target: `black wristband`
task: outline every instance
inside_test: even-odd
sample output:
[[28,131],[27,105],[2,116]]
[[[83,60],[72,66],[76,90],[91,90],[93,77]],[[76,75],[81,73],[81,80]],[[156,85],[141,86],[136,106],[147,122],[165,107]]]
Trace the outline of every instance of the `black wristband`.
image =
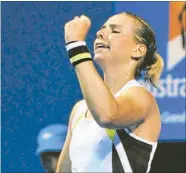
[[71,42],[66,45],[66,49],[67,49],[70,60],[70,62],[71,62],[73,66],[75,66],[80,63],[87,61],[92,61],[92,58],[90,53],[86,45],[86,42],[82,41],[74,41],[76,42]]

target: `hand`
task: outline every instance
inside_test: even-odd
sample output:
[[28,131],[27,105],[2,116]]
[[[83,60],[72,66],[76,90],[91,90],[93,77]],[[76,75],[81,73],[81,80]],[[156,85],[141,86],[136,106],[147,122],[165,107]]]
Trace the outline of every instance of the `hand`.
[[88,33],[89,29],[91,25],[91,22],[89,18],[83,15],[79,16],[81,17],[77,17],[77,16],[72,20],[65,24],[65,42],[67,43],[73,41],[84,41]]

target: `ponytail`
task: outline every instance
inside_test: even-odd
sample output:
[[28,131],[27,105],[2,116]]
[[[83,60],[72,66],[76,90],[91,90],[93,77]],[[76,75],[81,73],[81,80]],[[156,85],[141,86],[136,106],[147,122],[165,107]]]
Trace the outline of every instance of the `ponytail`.
[[159,80],[164,67],[164,62],[162,57],[157,53],[154,54],[155,62],[156,63],[154,63],[148,68],[147,73],[147,77],[149,81],[153,86],[157,88],[158,86]]

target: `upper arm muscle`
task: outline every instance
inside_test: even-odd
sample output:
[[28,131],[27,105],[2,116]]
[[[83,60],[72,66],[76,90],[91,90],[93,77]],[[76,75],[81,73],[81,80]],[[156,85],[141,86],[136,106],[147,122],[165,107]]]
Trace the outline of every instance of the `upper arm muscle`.
[[113,117],[108,126],[112,127],[113,128],[119,128],[125,126],[131,125],[138,122],[143,121],[148,115],[150,108],[151,105],[153,104],[154,100],[151,94],[143,88],[141,87],[132,87],[125,91],[120,95],[120,96],[116,98],[116,101],[118,106],[116,115],[114,116]]

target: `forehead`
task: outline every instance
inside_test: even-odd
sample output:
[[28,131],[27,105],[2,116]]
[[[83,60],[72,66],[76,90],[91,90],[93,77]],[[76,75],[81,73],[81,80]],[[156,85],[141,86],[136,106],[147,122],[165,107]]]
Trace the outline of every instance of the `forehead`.
[[126,31],[130,32],[131,30],[132,32],[133,28],[134,20],[130,17],[124,14],[119,14],[115,15],[111,17],[106,21],[104,25],[106,26],[109,25],[117,25],[115,26],[120,27]]

